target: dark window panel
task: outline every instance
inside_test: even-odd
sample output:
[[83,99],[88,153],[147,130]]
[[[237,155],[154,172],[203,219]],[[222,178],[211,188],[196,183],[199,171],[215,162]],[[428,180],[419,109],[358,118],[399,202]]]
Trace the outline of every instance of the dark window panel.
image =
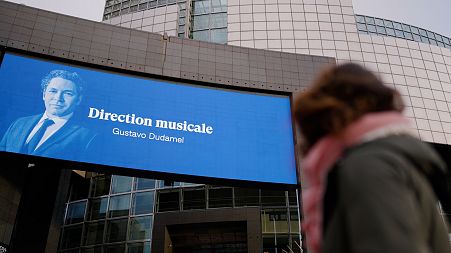
[[138,11],[138,5],[137,5],[130,7],[130,12],[132,13]]
[[92,179],[93,181],[91,189],[91,193],[90,196],[93,197],[101,196],[109,194],[110,187],[111,177],[110,175],[104,175],[106,176],[102,176],[96,177]]
[[81,253],[103,253],[102,248],[102,246],[97,246],[95,247],[83,248],[81,249]]
[[203,188],[198,188],[190,189],[192,188],[184,189],[183,190],[183,210],[200,209],[205,209],[206,207],[206,195],[205,188],[201,187]]
[[76,226],[72,226],[64,227],[62,235],[61,246],[60,244],[61,249],[67,249],[71,248],[80,247],[81,242],[82,230],[83,226],[81,225],[74,225]]
[[80,202],[70,203],[67,208],[66,220],[66,224],[70,224],[82,222],[84,221],[84,217],[86,208],[86,202],[88,201],[82,201]]
[[232,188],[209,188],[208,191],[208,208],[209,208],[232,207],[233,203],[233,195]]
[[125,244],[119,244],[117,245],[109,245],[104,247],[104,253],[124,253],[125,249]]
[[158,210],[159,212],[172,211],[179,211],[180,209],[180,201],[179,190],[174,190],[170,191],[159,191],[158,194]]
[[85,223],[84,241],[84,245],[90,245],[99,244],[103,243],[103,238],[105,222],[103,221],[99,221],[101,222],[95,222]]
[[139,11],[146,10],[148,7],[147,3],[143,3],[145,4],[139,4],[139,8],[137,9],[141,10]]
[[129,236],[129,240],[147,240],[151,239],[152,223],[152,216],[142,216],[140,217],[131,217],[130,220]]
[[107,221],[107,225],[106,242],[119,242],[124,241],[126,240],[128,219],[126,217],[125,219],[121,219],[111,220]]
[[286,200],[285,191],[279,190],[263,190],[262,188],[261,193],[261,199],[262,205],[263,207],[268,206],[286,206]]
[[102,219],[106,217],[107,206],[108,202],[108,197],[104,197],[104,198],[95,199],[91,199],[89,202],[89,208],[87,216],[88,221],[89,220],[93,220]]
[[151,253],[151,246],[150,242],[146,242],[142,243],[138,243],[128,244],[127,249],[128,247],[128,249],[127,253]]
[[293,191],[288,191],[288,197],[289,205],[290,207],[294,207],[298,205],[297,200],[297,194],[295,190],[291,190]]
[[121,15],[126,14],[130,12],[130,9],[128,8],[123,9],[121,11]]
[[238,187],[234,189],[235,199],[235,206],[259,206],[259,189],[247,188],[238,188]]

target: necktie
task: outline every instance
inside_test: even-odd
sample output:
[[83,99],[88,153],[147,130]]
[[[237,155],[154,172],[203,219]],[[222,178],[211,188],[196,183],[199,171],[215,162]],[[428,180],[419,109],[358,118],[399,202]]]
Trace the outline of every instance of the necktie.
[[50,125],[54,124],[54,121],[50,119],[45,119],[41,126],[28,143],[26,151],[30,154],[34,151],[37,145],[42,138],[45,132]]

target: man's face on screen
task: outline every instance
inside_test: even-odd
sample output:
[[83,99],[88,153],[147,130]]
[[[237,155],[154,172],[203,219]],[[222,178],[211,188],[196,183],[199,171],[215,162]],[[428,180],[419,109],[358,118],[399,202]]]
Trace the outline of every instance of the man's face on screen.
[[81,100],[81,96],[77,91],[76,84],[71,81],[58,77],[52,79],[47,86],[43,93],[43,98],[45,105],[47,114],[59,117],[61,117],[72,113],[79,104]]

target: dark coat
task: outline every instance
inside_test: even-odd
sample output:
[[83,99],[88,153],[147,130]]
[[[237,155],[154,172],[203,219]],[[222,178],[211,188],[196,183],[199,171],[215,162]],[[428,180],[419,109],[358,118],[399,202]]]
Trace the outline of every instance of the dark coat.
[[[72,117],[67,123],[51,136],[30,155],[71,160],[77,160],[82,159],[86,156],[90,146],[93,142],[95,135],[92,131],[75,123]],[[8,129],[4,135],[0,143],[0,151],[4,151],[17,153],[21,153],[23,147],[29,134],[42,116],[42,114],[36,115],[17,119]]]
[[358,145],[347,150],[342,158],[329,173],[324,202],[323,253],[437,253],[451,253],[451,248],[444,220],[439,212],[437,199],[428,177],[434,173],[444,173],[446,168],[442,161],[431,147],[412,137],[405,135],[393,135]]

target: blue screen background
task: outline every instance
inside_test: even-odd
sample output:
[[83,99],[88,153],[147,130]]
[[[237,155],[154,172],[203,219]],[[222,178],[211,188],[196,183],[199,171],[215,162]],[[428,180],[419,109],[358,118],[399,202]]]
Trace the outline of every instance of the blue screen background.
[[[0,137],[4,134],[11,123],[18,118],[41,113],[45,110],[40,87],[41,79],[52,70],[59,69],[77,72],[87,84],[83,102],[78,111],[88,127],[99,134],[101,142],[98,149],[81,162],[93,163],[144,170],[228,179],[232,179],[289,184],[297,184],[293,137],[289,98],[191,86],[135,77],[96,70],[70,66],[6,53],[0,71]],[[210,135],[108,121],[88,118],[89,107],[103,109],[107,112],[122,114],[132,114],[153,119],[199,124],[203,123],[213,127],[213,134]],[[132,131],[184,138],[184,144],[118,136],[112,133],[113,128]],[[67,152],[77,152],[77,150],[67,150]],[[65,157],[51,157],[63,159]]]

